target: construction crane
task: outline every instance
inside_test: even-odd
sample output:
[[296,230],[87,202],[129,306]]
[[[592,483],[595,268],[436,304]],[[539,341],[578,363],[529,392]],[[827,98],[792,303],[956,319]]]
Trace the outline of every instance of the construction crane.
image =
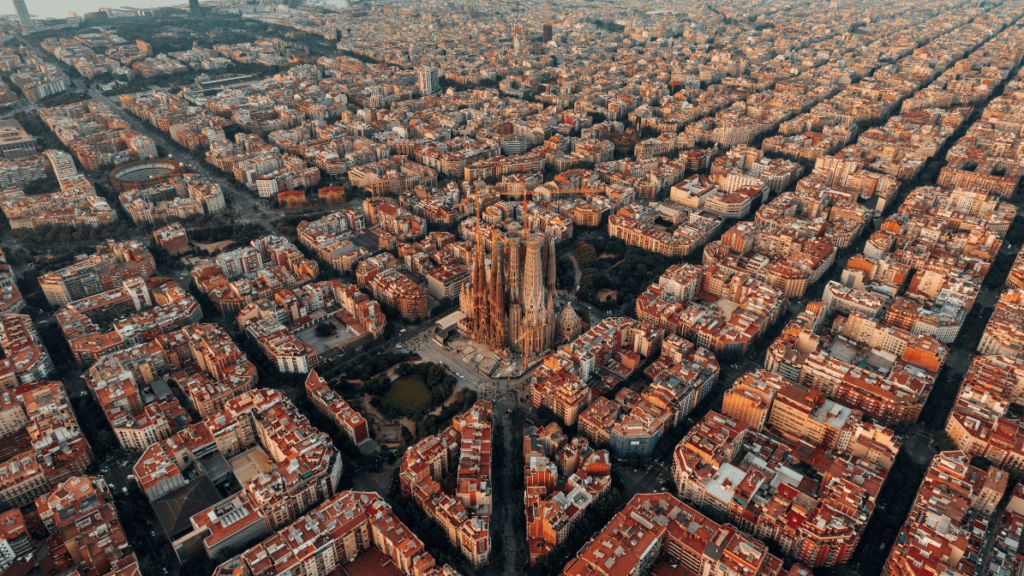
[[[522,192],[498,192],[498,196],[522,196],[523,232],[523,236],[525,241],[529,231],[528,210],[528,194],[533,193],[524,189]],[[550,191],[551,194],[565,194],[590,196],[596,193],[604,192],[604,189],[595,189],[588,188],[584,189]],[[477,222],[480,223],[480,217],[479,200],[478,198]]]

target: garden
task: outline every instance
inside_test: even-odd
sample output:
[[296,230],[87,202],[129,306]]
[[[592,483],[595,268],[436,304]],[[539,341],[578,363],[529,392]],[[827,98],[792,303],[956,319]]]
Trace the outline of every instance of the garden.
[[391,383],[391,386],[385,397],[398,402],[407,410],[416,410],[430,402],[431,396],[423,374],[412,373],[401,376]]
[[403,362],[394,369],[399,378],[392,382],[386,374],[379,374],[364,384],[363,391],[371,396],[370,402],[384,417],[391,418],[407,417],[415,419],[417,415],[422,416],[444,403],[455,389],[456,379],[442,367],[433,363],[411,364]]
[[[473,390],[464,389],[453,395],[458,380],[442,366],[432,363],[411,364],[404,361],[408,356],[395,353],[384,353],[373,356],[363,363],[347,367],[343,374],[342,382],[358,380],[363,383],[356,388],[349,384],[348,394],[356,393],[368,396],[370,405],[385,419],[397,420],[407,418],[414,424],[418,438],[437,433],[449,425],[452,417],[470,408],[477,399],[477,394]],[[398,378],[392,381],[386,371],[400,361],[393,371]]]
[[669,267],[679,261],[658,254],[647,252],[640,248],[626,245],[621,239],[595,239],[577,242],[571,253],[581,268],[580,286],[576,294],[579,299],[603,308],[611,308],[632,302]]

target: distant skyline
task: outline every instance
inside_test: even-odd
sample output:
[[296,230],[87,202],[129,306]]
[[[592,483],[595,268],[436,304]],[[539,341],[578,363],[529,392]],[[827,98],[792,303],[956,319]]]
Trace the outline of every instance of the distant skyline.
[[[189,1],[175,0],[48,0],[44,2],[28,2],[29,12],[36,18],[67,17],[69,11],[73,11],[80,15],[97,11],[103,8],[118,8],[122,7],[137,8],[152,8],[187,5]],[[0,12],[13,16],[15,11],[11,0],[0,0]],[[341,6],[347,6],[346,0],[320,0],[306,3],[315,4]]]
[[[104,8],[130,7],[135,8],[151,8],[181,5],[186,5],[188,1],[171,0],[48,0],[44,2],[33,2],[28,5],[30,13],[35,17],[39,18],[58,17],[56,18],[67,17],[69,11],[73,11],[80,15]],[[5,13],[13,14],[14,10],[12,2],[8,0],[3,0],[5,5]]]

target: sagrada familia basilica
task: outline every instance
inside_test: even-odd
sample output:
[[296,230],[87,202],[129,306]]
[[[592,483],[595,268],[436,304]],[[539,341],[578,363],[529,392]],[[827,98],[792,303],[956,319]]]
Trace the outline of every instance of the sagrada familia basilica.
[[529,358],[540,356],[551,350],[559,338],[570,339],[579,333],[581,321],[571,306],[566,306],[560,316],[556,310],[555,292],[556,256],[554,239],[539,232],[530,232],[521,236],[517,234],[506,238],[495,233],[490,244],[492,248],[489,266],[485,256],[483,239],[478,237],[471,272],[471,282],[463,285],[460,297],[460,308],[466,316],[464,326],[470,338],[485,344],[494,351],[510,350]]

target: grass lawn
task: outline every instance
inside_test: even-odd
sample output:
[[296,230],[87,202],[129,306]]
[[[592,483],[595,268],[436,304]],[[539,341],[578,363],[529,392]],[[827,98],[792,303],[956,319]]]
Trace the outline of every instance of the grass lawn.
[[430,396],[423,376],[419,374],[410,374],[400,377],[393,382],[386,396],[397,401],[407,409],[415,410],[429,402]]

